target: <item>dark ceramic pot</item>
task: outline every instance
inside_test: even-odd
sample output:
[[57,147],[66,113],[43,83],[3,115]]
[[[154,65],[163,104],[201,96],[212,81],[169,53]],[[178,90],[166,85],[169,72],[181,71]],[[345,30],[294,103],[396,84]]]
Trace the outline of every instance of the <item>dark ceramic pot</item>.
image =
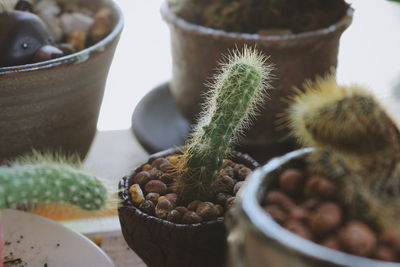
[[[265,107],[242,143],[245,150],[253,156],[253,151],[263,153],[272,149],[285,153],[293,150],[294,141],[282,141],[282,137],[287,136],[288,130],[284,128],[278,131],[275,118],[287,108],[287,104],[283,99],[288,97],[293,86],[300,87],[307,78],[311,79],[319,75],[324,75],[337,65],[337,56],[340,36],[351,23],[353,15],[353,9],[344,10],[342,19],[329,27],[314,31],[297,34],[273,36],[264,36],[256,34],[237,33],[214,29],[190,23],[175,15],[165,1],[161,10],[162,16],[170,27],[172,48],[173,68],[173,78],[170,85],[174,99],[182,114],[192,122],[200,110],[201,97],[206,89],[205,82],[211,78],[219,60],[221,60],[221,53],[226,53],[236,47],[241,48],[246,45],[253,46],[270,56],[270,61],[277,67],[273,74],[278,78],[272,82],[275,89],[270,92],[270,96],[266,99]],[[344,0],[338,0],[343,6]],[[276,146],[278,142],[282,146]]]
[[[149,267],[220,267],[224,266],[227,251],[226,230],[223,219],[194,224],[177,224],[148,215],[135,207],[130,198],[129,188],[133,183],[132,179],[141,169],[143,165],[138,168],[130,175],[122,179],[119,184],[120,196],[122,203],[118,210],[123,236],[128,244],[142,259]],[[237,152],[233,152],[232,158],[236,163],[240,163],[252,169],[254,169],[260,165],[247,155]],[[169,149],[150,156],[148,163],[158,158],[178,153],[179,149]]]
[[123,18],[120,8],[111,0],[81,0],[82,4],[89,8],[102,5],[111,7],[114,13],[115,23],[113,31],[101,41],[90,47],[75,54],[44,62],[20,66],[0,68],[0,162],[22,154],[29,151],[33,148],[39,150],[61,151],[65,153],[78,153],[81,157],[85,156],[95,135],[99,111],[103,96],[107,76],[123,26]]
[[266,266],[281,267],[318,267],[322,266],[327,267],[349,266],[354,267],[399,267],[400,264],[390,263],[364,258],[348,254],[327,248],[302,238],[283,228],[270,217],[263,209],[260,204],[265,195],[266,191],[277,186],[278,181],[278,177],[282,170],[288,168],[304,168],[306,163],[305,158],[313,149],[302,149],[271,160],[268,164],[257,170],[252,174],[238,201],[237,207],[227,215],[227,225],[229,232],[228,238],[229,242],[230,260],[230,266],[235,267],[262,267]]

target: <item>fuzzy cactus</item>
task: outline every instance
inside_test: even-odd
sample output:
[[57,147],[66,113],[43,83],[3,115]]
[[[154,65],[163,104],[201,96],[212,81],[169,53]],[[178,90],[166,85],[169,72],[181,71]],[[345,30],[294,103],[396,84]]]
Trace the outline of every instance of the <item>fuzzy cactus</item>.
[[9,11],[13,10],[16,5],[18,1],[19,0],[0,0],[0,13],[5,11]]
[[74,166],[64,161],[56,160],[48,160],[48,157],[44,157],[36,154],[35,158],[26,159],[9,167],[0,167],[0,210],[9,208],[29,211],[42,210],[41,214],[51,218],[57,217],[52,213],[59,213],[64,215],[60,219],[66,219],[84,217],[94,215],[103,212],[108,208],[112,198],[108,190],[103,181],[83,171],[78,166]]
[[331,178],[341,187],[342,197],[352,216],[370,221],[382,227],[391,227],[397,224],[400,219],[398,211],[400,207],[400,133],[396,124],[385,111],[383,107],[369,92],[358,85],[344,86],[338,86],[332,75],[324,79],[320,78],[315,82],[306,82],[305,87],[305,92],[294,97],[288,115],[293,134],[303,146],[312,146],[318,148],[310,155],[309,162],[312,170]]
[[257,106],[263,102],[266,89],[270,88],[268,81],[271,67],[265,63],[266,59],[256,51],[246,48],[241,52],[235,52],[228,57],[228,63],[222,65],[221,72],[217,75],[205,102],[204,109],[197,125],[188,140],[181,165],[178,170],[178,191],[181,200],[188,201],[196,199],[205,200],[209,198],[213,182],[215,182],[217,172],[221,169],[224,157],[226,157],[237,138],[249,124],[251,119],[255,114]]

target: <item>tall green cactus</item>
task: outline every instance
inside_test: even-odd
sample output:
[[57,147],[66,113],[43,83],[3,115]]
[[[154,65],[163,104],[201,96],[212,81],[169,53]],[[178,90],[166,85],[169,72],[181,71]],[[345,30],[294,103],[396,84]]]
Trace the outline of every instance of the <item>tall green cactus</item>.
[[187,201],[197,199],[203,200],[208,199],[211,193],[210,188],[216,177],[216,173],[221,169],[224,157],[229,153],[232,144],[249,124],[251,119],[255,115],[256,107],[263,101],[266,90],[270,87],[268,83],[271,67],[265,63],[265,58],[259,53],[254,50],[245,48],[242,52],[235,52],[229,56],[228,63],[222,65],[221,73],[216,76],[204,106],[204,110],[198,123],[187,143],[187,148],[184,154],[183,164],[180,168],[180,177],[178,185],[178,191],[181,198]]
[[44,205],[51,204],[70,205],[89,212],[95,212],[106,208],[110,200],[110,195],[107,188],[101,180],[67,163],[58,161],[43,161],[43,156],[39,161],[35,159],[34,161],[24,161],[24,163],[17,163],[9,167],[0,167],[0,210],[10,208],[31,211]]
[[342,197],[353,216],[369,220],[383,227],[397,225],[400,218],[398,211],[400,207],[400,132],[395,123],[370,93],[359,85],[343,86],[338,86],[332,75],[324,79],[318,79],[315,83],[309,82],[305,85],[305,92],[294,97],[294,101],[289,110],[289,120],[295,137],[305,146],[313,146],[317,148],[310,157],[310,166],[313,171],[331,178],[341,187]]

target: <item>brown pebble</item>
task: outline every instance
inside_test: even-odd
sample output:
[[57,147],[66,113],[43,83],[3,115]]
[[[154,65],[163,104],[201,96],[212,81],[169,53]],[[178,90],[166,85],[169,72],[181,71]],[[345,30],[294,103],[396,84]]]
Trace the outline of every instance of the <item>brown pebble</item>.
[[179,211],[182,215],[186,213],[188,210],[189,212],[188,208],[181,206],[177,207],[176,206],[175,210]]
[[306,239],[311,240],[313,239],[312,233],[311,232],[306,225],[305,225],[301,222],[297,220],[288,220],[284,225],[285,228],[290,231]]
[[171,169],[172,171],[174,167],[171,163],[170,164],[168,160],[167,163],[165,163],[161,164],[159,168],[162,172],[167,173],[171,171]]
[[175,206],[177,203],[177,194],[175,193],[170,193],[165,195],[166,199],[167,199]]
[[324,239],[320,244],[323,246],[327,247],[331,249],[338,250],[340,250],[340,244],[338,239],[336,238],[338,237],[331,236],[329,237]]
[[230,167],[234,166],[235,163],[231,160],[227,159],[224,159],[223,162],[223,168],[226,168],[224,167],[230,166]]
[[202,203],[202,201],[197,200],[193,200],[195,201],[190,202],[187,207],[189,210],[194,211],[197,209],[198,205]]
[[293,201],[285,194],[281,192],[277,191],[272,191],[268,193],[265,199],[265,204],[275,204],[279,206],[285,210],[285,211],[289,212],[294,205]]
[[243,181],[244,180],[252,173],[251,169],[246,167],[242,167],[242,168],[238,170],[238,175],[237,177],[239,181]]
[[233,190],[233,194],[236,196],[243,185],[244,183],[244,181],[239,181],[241,182],[237,182],[234,187]]
[[225,210],[228,210],[232,208],[235,204],[236,197],[232,197],[228,199],[225,204]]
[[168,160],[164,158],[158,158],[154,160],[154,162],[153,160],[151,164],[153,167],[154,168],[160,169],[160,166],[163,164],[170,164]]
[[175,223],[180,223],[182,222],[183,214],[178,211],[175,209],[171,211],[170,211],[167,217],[167,221],[168,220]]
[[233,196],[225,193],[218,193],[216,197],[216,203],[222,205],[224,207],[228,199],[232,197]]
[[311,230],[314,234],[318,236],[322,236],[338,228],[342,221],[342,211],[340,207],[336,203],[330,202],[326,202],[319,205],[310,215],[308,221]]
[[164,173],[159,179],[166,184],[172,184],[174,181],[171,175],[167,174]]
[[130,186],[129,190],[131,197],[131,201],[134,203],[132,204],[138,205],[144,201],[145,199],[142,191],[139,185],[137,184],[132,184],[134,185]]
[[218,212],[218,216],[222,216],[224,213],[224,209],[222,205],[218,204],[216,204],[215,207],[216,208]]
[[395,229],[391,228],[388,228],[383,231],[380,237],[382,241],[383,242],[394,249],[397,253],[400,253],[400,230]]
[[226,175],[217,179],[217,180],[213,186],[217,193],[218,192],[224,193],[231,194],[233,193],[233,189],[235,184],[235,180],[232,178]]
[[287,213],[278,206],[273,204],[274,205],[269,205],[264,208],[265,211],[275,220],[279,223],[282,224],[286,221],[288,217]]
[[157,193],[148,193],[145,198],[146,200],[150,200],[151,201],[155,204],[159,203],[158,202],[158,198],[161,196]]
[[81,31],[75,31],[68,34],[67,41],[70,44],[76,49],[74,50],[80,51],[84,49],[85,49],[85,47],[87,35],[85,32]]
[[365,224],[361,222],[357,221],[351,221],[344,226],[339,232],[339,238],[341,246],[348,252],[359,256],[366,257],[370,256],[374,251],[377,245],[377,240],[375,235],[373,231]]
[[393,262],[396,261],[396,254],[394,250],[388,246],[380,245],[375,251],[373,257],[376,259],[389,262]]
[[90,30],[90,36],[93,42],[96,43],[103,39],[106,35],[112,31],[113,27],[113,13],[111,9],[109,8],[102,8],[95,14],[94,18],[94,22]]
[[145,171],[142,171],[135,175],[134,179],[133,177],[133,181],[135,184],[139,184],[142,187],[146,185],[150,180],[150,176],[149,172]]
[[234,169],[230,166],[226,166],[228,167],[224,167],[219,173],[220,176],[225,176],[225,175],[230,177],[234,177]]
[[152,201],[148,200],[145,201],[139,205],[139,209],[146,213],[150,215],[155,215],[155,205]]
[[321,202],[322,201],[318,198],[310,198],[306,200],[300,205],[303,207],[307,209],[308,210],[314,210]]
[[161,171],[155,168],[151,169],[149,172],[151,181],[152,180],[157,180],[161,178],[161,177],[164,173]]
[[295,206],[292,207],[289,212],[289,218],[291,219],[302,220],[306,220],[310,214],[308,210],[300,206],[295,205]]
[[332,198],[336,195],[337,189],[333,182],[332,182],[326,178],[319,176],[312,176],[308,178],[308,179],[305,186],[305,193],[307,196],[314,197],[320,197],[326,199]]
[[288,169],[284,171],[283,171],[279,177],[279,184],[281,189],[285,192],[289,194],[295,194],[299,192],[303,187],[304,179],[304,175],[302,171],[295,169]]
[[149,164],[145,164],[142,168],[143,171],[150,171],[153,167]]
[[218,216],[218,211],[213,203],[209,202],[201,202],[197,207],[196,212],[204,221],[208,221],[216,219]]
[[167,188],[166,184],[159,180],[150,180],[145,186],[145,191],[149,193],[157,193],[161,195],[165,194],[167,192]]
[[170,156],[167,158],[170,163],[174,165],[177,163],[178,163],[179,159],[179,156],[175,155],[171,156]]
[[243,165],[244,164],[234,164],[233,166],[235,173],[236,171],[237,175],[240,170],[241,169],[247,166]]
[[173,206],[169,200],[166,199],[159,202],[158,203],[155,208],[155,212],[156,216],[162,219],[166,219],[170,211],[173,210]]
[[188,224],[193,224],[202,222],[202,218],[195,212],[191,211],[188,211],[183,215],[182,222]]

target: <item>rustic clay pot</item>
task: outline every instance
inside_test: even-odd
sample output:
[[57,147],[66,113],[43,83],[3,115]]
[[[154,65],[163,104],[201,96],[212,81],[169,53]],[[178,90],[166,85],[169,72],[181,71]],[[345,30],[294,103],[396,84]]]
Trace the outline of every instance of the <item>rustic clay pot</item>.
[[[175,102],[184,116],[192,122],[200,110],[201,97],[206,89],[205,85],[215,71],[218,61],[222,59],[221,54],[225,54],[236,47],[241,48],[246,45],[253,46],[270,56],[270,62],[274,63],[276,68],[274,75],[278,78],[272,82],[274,89],[270,94],[258,118],[242,143],[247,152],[256,157],[253,152],[263,153],[268,150],[279,150],[283,153],[293,150],[294,142],[281,140],[289,131],[285,128],[278,130],[276,123],[277,115],[282,113],[288,107],[283,99],[288,97],[293,86],[300,87],[307,78],[313,79],[318,75],[324,75],[337,65],[337,56],[340,36],[351,23],[353,15],[353,9],[349,8],[343,12],[343,18],[335,24],[323,29],[291,35],[265,36],[253,34],[228,32],[193,24],[177,16],[169,7],[166,0],[161,9],[162,16],[170,27],[173,64],[173,78],[170,85]],[[342,5],[345,0],[338,0]],[[276,147],[277,143],[282,145]]]
[[39,150],[61,151],[65,153],[77,153],[84,158],[95,135],[98,116],[109,68],[123,27],[123,19],[121,11],[114,1],[108,0],[82,0],[82,5],[90,8],[101,5],[110,6],[114,12],[115,26],[113,30],[105,39],[86,49],[74,54],[44,62],[20,66],[0,68],[0,162],[29,151],[33,148]]
[[[118,210],[123,236],[128,244],[142,259],[149,267],[223,267],[226,259],[227,242],[226,241],[226,230],[223,219],[194,224],[177,224],[148,215],[135,207],[130,198],[129,188],[133,183],[132,179],[141,169],[142,165],[135,170],[132,174],[122,179],[119,184],[121,205]],[[237,152],[232,152],[233,160],[237,163],[241,163],[252,169],[254,169],[260,165],[247,155]],[[178,153],[178,149],[169,149],[150,156],[148,163],[158,158]]]
[[266,191],[277,186],[279,174],[284,169],[289,168],[305,168],[305,157],[313,150],[309,148],[289,153],[282,157],[273,159],[266,165],[254,171],[249,179],[238,200],[237,206],[226,217],[227,225],[229,233],[228,238],[229,241],[230,267],[262,267],[266,266],[281,267],[318,267],[322,266],[327,267],[349,266],[354,267],[399,267],[399,264],[385,262],[364,258],[333,250],[304,239],[282,227],[277,223],[265,212],[261,206],[262,199],[264,198]]

